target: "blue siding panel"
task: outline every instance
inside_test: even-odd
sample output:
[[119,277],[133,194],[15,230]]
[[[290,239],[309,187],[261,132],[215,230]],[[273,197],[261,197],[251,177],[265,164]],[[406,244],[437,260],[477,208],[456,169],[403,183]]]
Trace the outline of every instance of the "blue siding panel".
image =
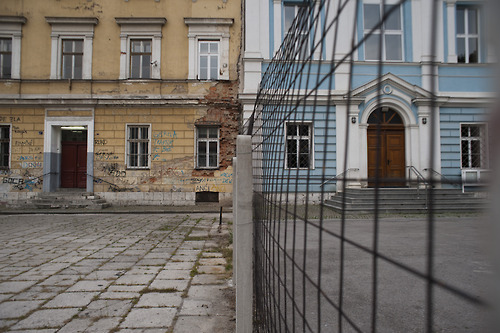
[[451,180],[459,181],[461,178],[461,155],[460,132],[460,127],[461,123],[479,122],[476,119],[485,119],[487,114],[487,110],[480,108],[440,108],[440,115],[441,165],[441,172],[443,175]]
[[468,92],[493,92],[495,89],[493,72],[489,66],[481,65],[470,65],[459,64],[453,65],[440,66],[438,70],[439,80],[439,91]]

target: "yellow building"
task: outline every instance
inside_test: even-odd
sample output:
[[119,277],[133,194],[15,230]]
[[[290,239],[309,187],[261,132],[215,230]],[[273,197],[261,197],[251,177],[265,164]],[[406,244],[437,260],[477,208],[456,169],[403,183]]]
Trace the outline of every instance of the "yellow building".
[[197,201],[229,199],[232,191],[232,160],[239,123],[240,107],[237,99],[238,87],[238,64],[241,40],[241,1],[227,0],[41,0],[1,0],[0,5],[0,157],[1,179],[0,193],[3,202],[12,203],[30,199],[38,192],[56,192],[63,188],[73,188],[95,193],[112,203],[175,204],[193,204]]

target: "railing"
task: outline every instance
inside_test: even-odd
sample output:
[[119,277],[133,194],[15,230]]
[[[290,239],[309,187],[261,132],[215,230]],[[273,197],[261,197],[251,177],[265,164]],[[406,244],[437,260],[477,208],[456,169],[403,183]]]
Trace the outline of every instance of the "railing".
[[320,183],[320,187],[322,187],[326,184],[332,181],[336,181],[340,179],[344,179],[342,176],[350,171],[359,171],[359,169],[357,168],[350,168],[337,175],[328,179],[321,184]]
[[411,183],[411,173],[413,172],[417,177],[417,197],[420,197],[420,183],[423,183],[425,187],[425,208],[427,209],[429,205],[429,198],[427,192],[427,191],[429,187],[429,183],[417,169],[413,166],[407,166],[408,170],[408,178]]
[[441,182],[442,184],[444,179],[444,183],[449,184],[453,186],[455,186],[459,188],[461,187],[461,184],[451,180],[443,175],[432,168],[426,168],[422,170],[425,171],[430,171],[431,173],[439,176],[441,180]]
[[87,176],[92,178],[94,180],[92,181],[99,180],[101,182],[105,183],[109,185],[113,188],[113,191],[118,191],[118,192],[122,190],[122,188],[115,184],[107,181],[101,178],[93,176],[93,175],[86,173]]

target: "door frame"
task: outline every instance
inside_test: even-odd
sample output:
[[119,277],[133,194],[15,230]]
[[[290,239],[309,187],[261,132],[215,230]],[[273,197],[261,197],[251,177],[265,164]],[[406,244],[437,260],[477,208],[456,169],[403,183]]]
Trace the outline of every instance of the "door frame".
[[[403,143],[403,155],[405,160],[403,167],[403,174],[405,179],[403,182],[391,184],[390,182],[386,183],[382,181],[379,184],[380,187],[401,187],[406,186],[407,182],[406,177],[406,154],[405,133],[405,129],[403,124],[399,125],[381,125],[380,130],[385,139],[383,144],[385,147],[381,148],[381,158],[380,162],[384,165],[384,161],[388,158],[388,154],[387,139],[386,134],[389,132],[395,132],[402,133],[404,142]],[[367,141],[368,139],[368,134],[373,131],[374,133],[378,130],[375,124],[368,124],[367,131]],[[368,164],[367,173],[367,178],[371,177],[370,176],[369,171],[370,170],[369,157],[370,149],[367,142],[367,166]],[[368,182],[368,187],[374,187],[374,182]],[[386,175],[380,175],[381,179],[388,176]],[[370,125],[373,125],[372,129],[370,129]],[[381,169],[387,169],[382,167]]]
[[[86,192],[93,192],[94,158],[94,117],[67,117],[63,116],[51,117],[45,116],[44,141],[43,192],[53,192],[60,188],[61,156],[61,146],[62,132],[61,127],[66,126],[85,126],[87,129],[87,171]],[[91,111],[93,115],[93,109],[82,109],[85,111]],[[61,111],[59,108],[57,111]]]
[[[379,101],[374,100],[365,107],[359,115],[359,124],[355,124],[356,130],[352,134],[353,141],[361,148],[358,151],[357,157],[359,161],[359,171],[358,175],[361,180],[360,187],[368,187],[368,183],[366,180],[368,177],[368,146],[367,142],[368,136],[368,119],[372,112],[381,107],[388,107],[397,112],[403,122],[405,146],[405,168],[413,164],[416,168],[420,168],[420,152],[419,137],[420,127],[417,121],[418,119],[411,109],[403,102],[387,96],[383,96]],[[407,178],[407,186],[409,180]]]

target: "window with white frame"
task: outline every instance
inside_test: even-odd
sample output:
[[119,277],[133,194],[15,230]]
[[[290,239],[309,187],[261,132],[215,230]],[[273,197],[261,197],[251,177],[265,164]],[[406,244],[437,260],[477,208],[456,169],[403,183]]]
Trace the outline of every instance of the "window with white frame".
[[314,168],[313,163],[313,129],[311,123],[296,123],[290,122],[285,124],[285,131],[286,143],[285,147],[286,151],[285,153],[286,159],[286,168],[293,169],[301,169]]
[[488,168],[488,158],[486,138],[486,124],[461,124],[461,166],[465,169],[481,169]]
[[219,41],[199,41],[199,80],[217,80],[219,77]]
[[152,39],[132,39],[130,42],[130,78],[137,79],[144,79],[151,78],[152,56]]
[[0,78],[5,79],[10,79],[12,72],[12,38],[0,38]]
[[[384,6],[380,3],[365,3],[363,6],[363,21],[365,41],[364,47],[365,53],[365,60],[379,60],[380,50],[382,55],[382,60],[387,61],[402,61],[404,56],[403,51],[403,34],[402,7],[398,4],[387,4]],[[380,22],[387,13],[389,15],[381,25]]]
[[55,17],[46,17],[46,21],[52,26],[51,41],[51,79],[92,79],[92,57],[93,45],[94,27],[98,22],[97,18],[56,17]]
[[10,157],[10,125],[0,125],[0,169],[5,170],[5,169],[9,169]]
[[235,20],[228,18],[185,18],[184,21],[188,28],[189,53],[188,60],[188,79],[209,80],[229,80],[229,48],[230,28],[233,24]]
[[83,69],[83,46],[84,42],[83,39],[62,39],[62,59],[61,78],[66,79],[82,79]]
[[480,45],[479,10],[477,7],[467,6],[457,6],[456,11],[456,38],[457,60],[460,63],[478,63],[480,58]]
[[115,18],[116,22],[120,25],[121,29],[120,40],[121,38],[120,75],[120,79],[161,79],[161,50],[162,28],[166,22],[166,18]]
[[219,168],[219,126],[197,126],[197,131],[196,140],[197,149],[196,168]]
[[[308,18],[306,18],[304,22],[298,22],[296,29],[292,34],[291,38],[295,38],[296,53],[298,59],[306,59],[310,55],[309,34],[309,30]],[[299,11],[304,6],[296,5],[284,4],[283,9],[283,27],[285,38],[289,38],[289,31],[292,26],[294,19],[299,15]]]
[[25,17],[9,16],[0,16],[0,79],[20,79],[21,44],[22,30],[22,25],[27,22]]
[[127,167],[134,169],[140,169],[149,168],[150,162],[150,125],[127,125],[127,145],[126,149],[127,155]]

